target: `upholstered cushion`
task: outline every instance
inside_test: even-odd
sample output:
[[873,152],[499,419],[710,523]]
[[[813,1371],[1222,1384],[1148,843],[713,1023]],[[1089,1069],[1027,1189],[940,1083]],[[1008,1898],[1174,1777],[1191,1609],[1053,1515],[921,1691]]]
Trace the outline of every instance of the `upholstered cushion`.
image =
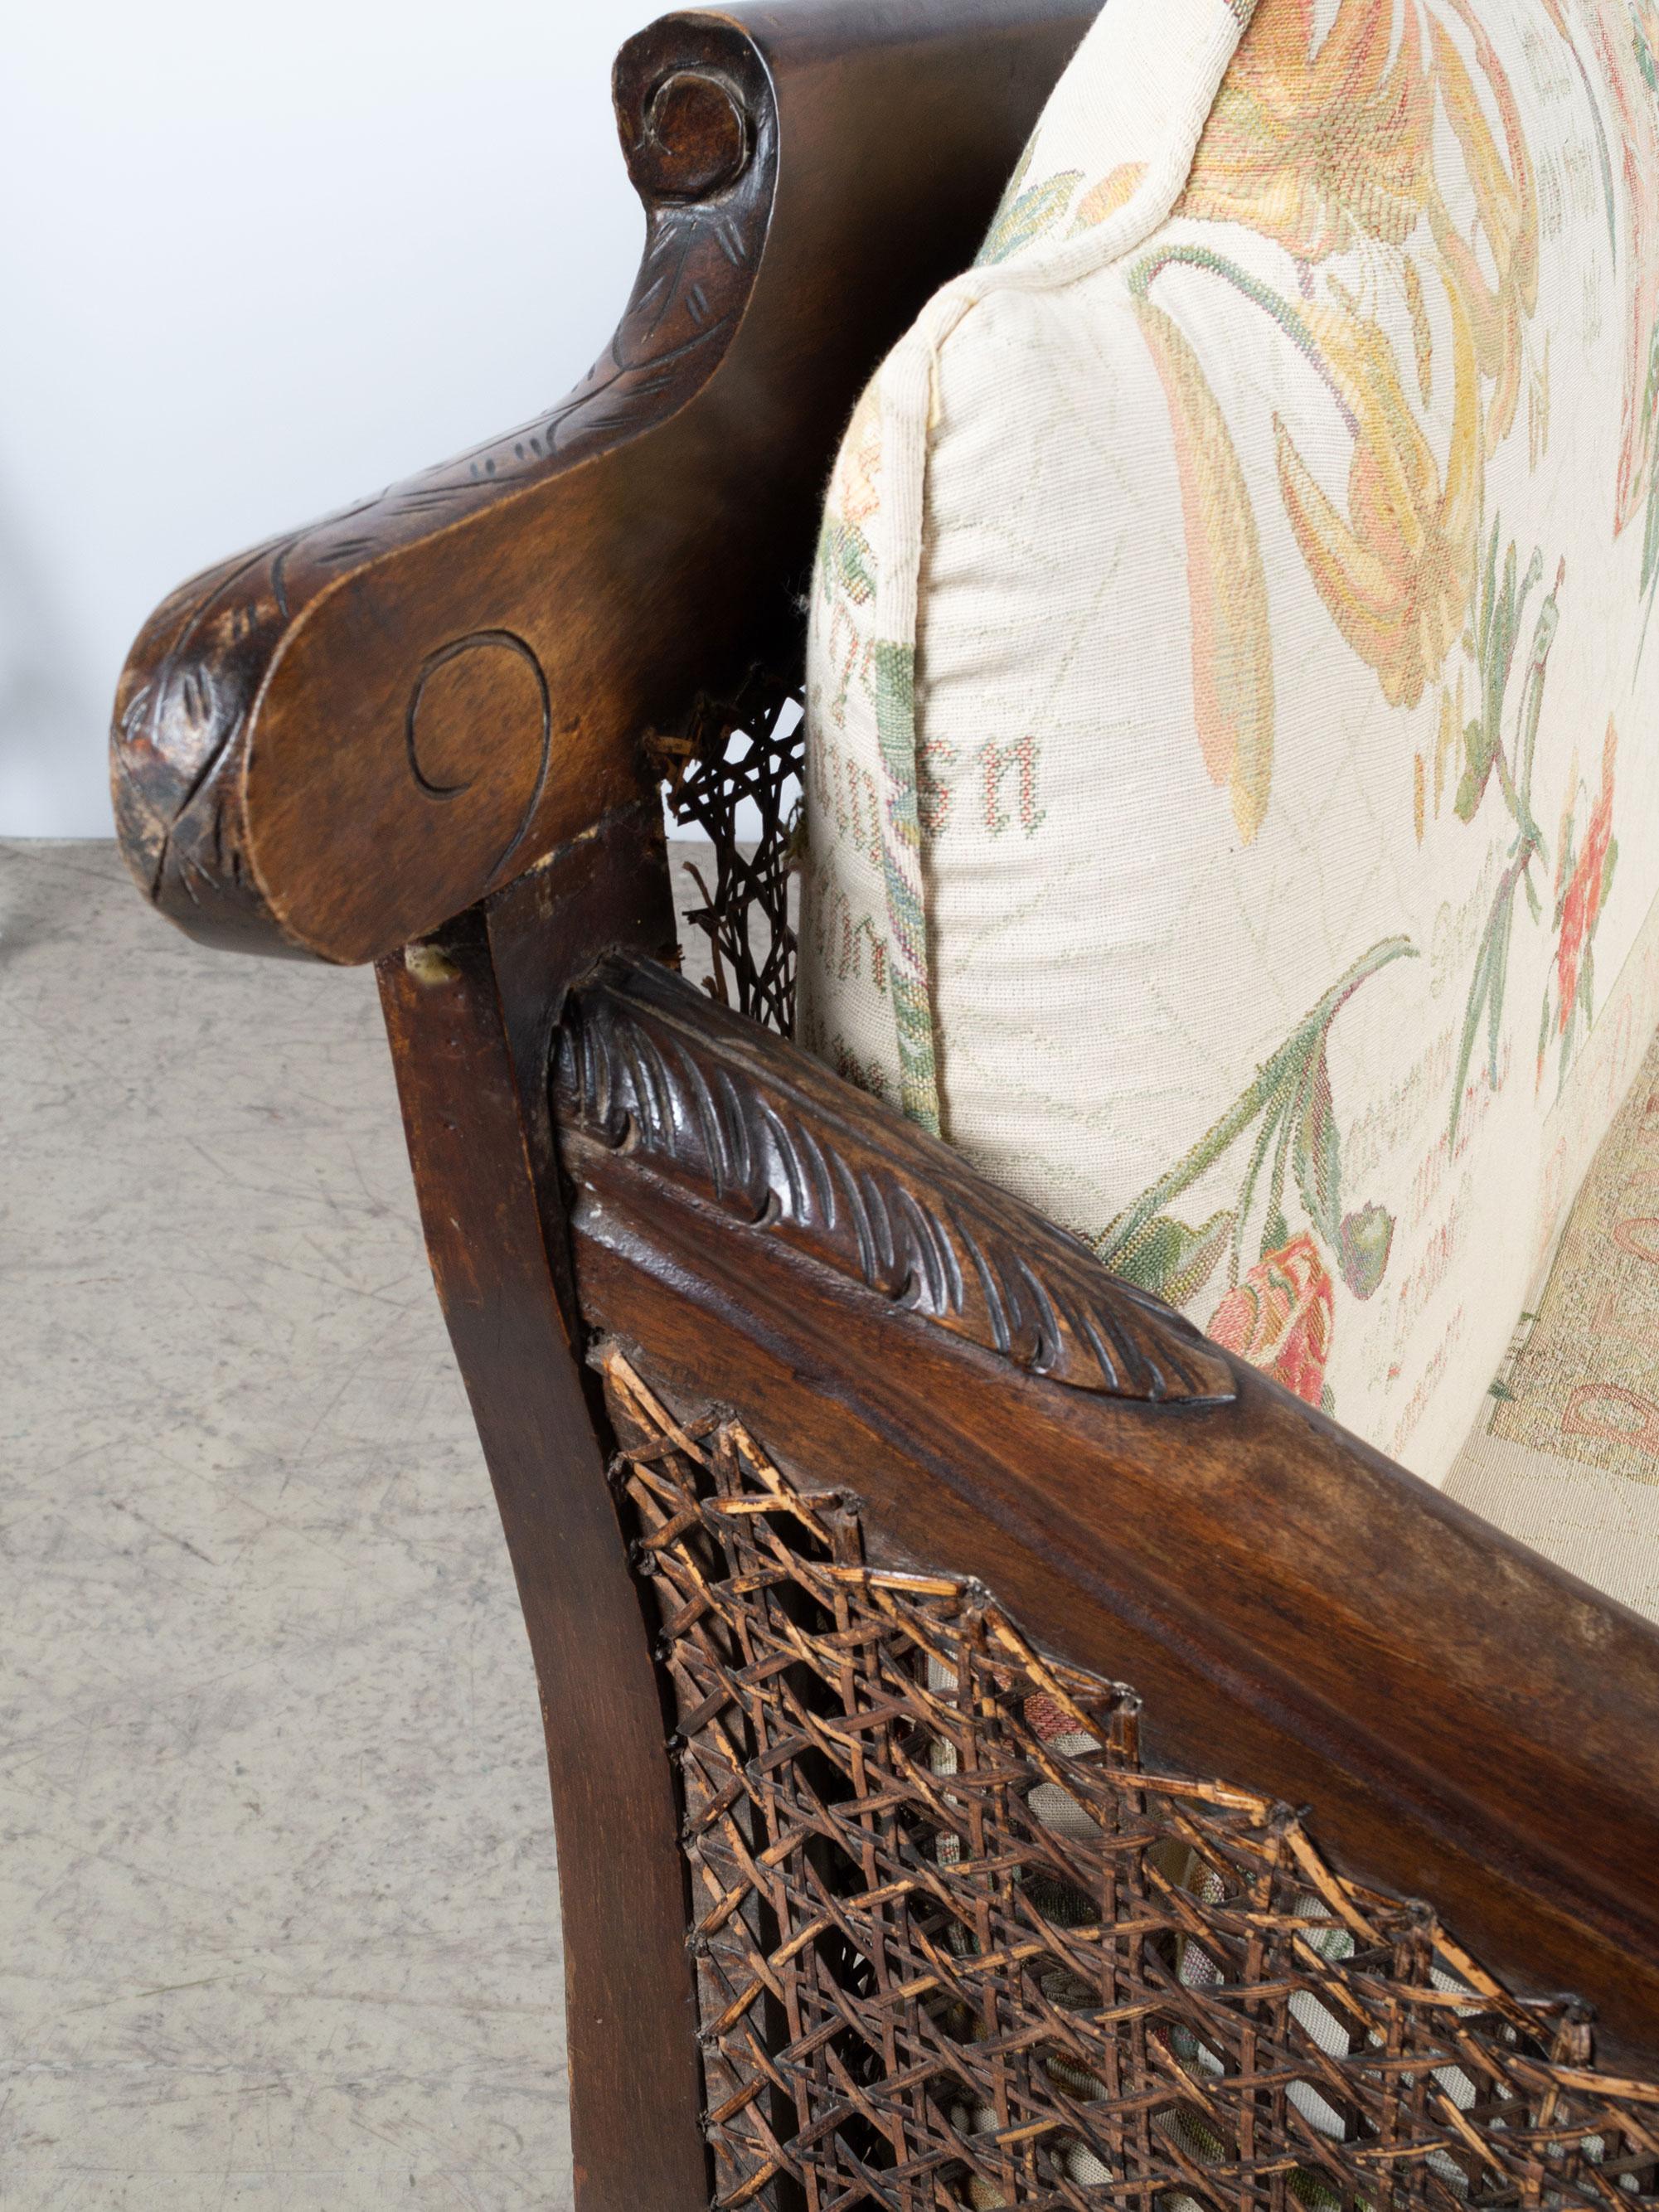
[[1603,1141],[1567,1218],[1553,1264],[1523,1312],[1515,1344],[1446,1482],[1449,1494],[1612,1595],[1659,1620],[1659,1038],[1655,1039],[1636,1083]]
[[1632,957],[1659,884],[1659,637],[1647,635],[1659,567],[1659,131],[1651,0],[1110,0],[1054,94],[976,266],[942,290],[883,367],[849,428],[830,494],[812,605],[802,1038],[850,1078],[886,1095],[1304,1396],[1430,1478],[1443,1478],[1497,1367],[1531,1275],[1612,1110],[1607,1080],[1579,1082],[1620,1001],[1626,1082],[1659,1013],[1659,963]]

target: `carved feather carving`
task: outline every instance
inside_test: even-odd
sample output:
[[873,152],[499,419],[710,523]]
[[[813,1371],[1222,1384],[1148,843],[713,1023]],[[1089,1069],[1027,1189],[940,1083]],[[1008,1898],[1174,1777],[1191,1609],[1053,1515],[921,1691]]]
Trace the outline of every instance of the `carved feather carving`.
[[[611,957],[570,998],[557,1039],[552,1075],[554,1114],[562,1129],[685,1185],[724,1212],[1021,1367],[1077,1389],[1157,1403],[1225,1402],[1236,1395],[1230,1366],[1180,1316],[1107,1272],[1085,1247],[979,1176],[959,1156],[842,1082],[791,1047],[717,1007],[678,977],[650,964]],[[567,1145],[568,1163],[580,1182],[580,1145]]]

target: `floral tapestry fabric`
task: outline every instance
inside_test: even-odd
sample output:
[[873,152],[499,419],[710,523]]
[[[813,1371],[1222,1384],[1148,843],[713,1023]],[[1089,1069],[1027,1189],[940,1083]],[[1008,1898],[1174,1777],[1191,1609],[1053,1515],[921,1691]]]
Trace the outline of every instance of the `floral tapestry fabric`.
[[[1491,1389],[1483,1415],[1448,1478],[1449,1494],[1611,1595],[1659,1620],[1659,1038],[1656,1038],[1581,1187],[1547,1277],[1520,1316],[1510,1357]],[[1648,957],[1659,963],[1659,934],[1650,931]]]
[[830,489],[813,592],[808,681],[808,838],[799,1025],[810,1048],[928,1125],[1293,1391],[1432,1480],[1443,1478],[1499,1364],[1528,1285],[1601,1135],[1659,1014],[1650,965],[1632,962],[1659,883],[1659,6],[1639,0],[1109,0],[1053,97],[973,269],[945,288],[884,365],[850,427]]

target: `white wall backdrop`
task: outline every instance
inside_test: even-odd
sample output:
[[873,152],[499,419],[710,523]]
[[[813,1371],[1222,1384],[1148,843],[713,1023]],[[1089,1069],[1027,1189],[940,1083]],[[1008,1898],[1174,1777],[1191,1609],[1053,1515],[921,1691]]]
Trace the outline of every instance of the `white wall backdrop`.
[[616,143],[607,82],[614,48],[669,0],[292,0],[275,10],[193,0],[61,0],[9,15],[0,99],[0,836],[101,836],[111,830],[104,763],[107,709],[127,644],[155,600],[192,569],[527,418],[580,376],[613,326],[630,281],[642,228]]

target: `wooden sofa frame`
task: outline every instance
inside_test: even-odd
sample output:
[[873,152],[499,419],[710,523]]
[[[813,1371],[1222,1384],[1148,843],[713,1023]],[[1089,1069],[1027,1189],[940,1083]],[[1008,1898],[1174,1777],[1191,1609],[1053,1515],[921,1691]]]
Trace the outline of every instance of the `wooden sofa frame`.
[[[124,848],[153,902],[205,941],[338,963],[376,961],[432,1266],[500,1503],[542,1693],[562,1891],[577,2199],[582,2212],[690,2212],[710,2203],[964,2203],[963,2174],[868,2104],[855,2189],[834,2197],[789,2135],[793,2074],[746,2092],[752,2171],[720,2152],[717,2087],[738,2078],[708,1996],[712,1920],[689,1888],[687,1747],[702,1726],[661,1657],[690,1613],[654,1474],[679,1447],[771,1483],[846,1588],[888,1638],[1000,1622],[984,1707],[1022,1727],[1012,1680],[1133,1684],[1147,1769],[1262,1793],[1287,1850],[1310,1850],[1285,1804],[1308,1807],[1323,1868],[1455,1933],[1547,2031],[1527,2064],[1559,2069],[1531,2121],[1534,2179],[1463,2191],[1485,2202],[1552,2202],[1541,2129],[1574,2084],[1659,2067],[1659,1632],[1441,1497],[1190,1330],[941,1146],[772,1034],[681,983],[658,795],[667,757],[717,758],[729,732],[799,685],[804,589],[828,465],[860,384],[933,286],[969,259],[1042,100],[1093,12],[1076,0],[756,0],[666,16],[623,49],[615,78],[621,142],[649,226],[641,272],[617,337],[579,391],[528,428],[195,579],[160,608],[136,645],[116,705],[112,771]],[[1151,2202],[1062,2155],[1064,2125],[997,2113],[1001,2196],[981,2171],[977,2202]],[[842,1908],[785,1951],[765,1873],[747,1942],[780,2048],[806,2049],[785,1980]],[[963,2034],[964,2103],[927,2122],[967,2142],[985,2069],[1019,2039]],[[1240,2141],[1228,2179],[1188,2193],[1287,2203],[1285,2174]],[[934,1791],[911,1734],[891,1753],[913,1810]],[[1609,2203],[1654,2188],[1636,2133]],[[920,1937],[934,1983],[984,1951]],[[1127,1759],[1132,1702],[1118,1693],[1099,1757]],[[1419,2163],[1387,2183],[1399,2201],[1429,2201],[1435,2172]],[[1292,2127],[1283,2080],[1252,2093]],[[1290,1983],[1250,2002],[1283,2023]],[[1555,2202],[1601,2201],[1579,2170]],[[606,1479],[620,1443],[635,1504]],[[832,2070],[844,2027],[811,2044]],[[917,1674],[922,1705],[955,1675]],[[923,1846],[910,1886],[942,1880]],[[1098,2033],[1133,2036],[1127,2003]]]

